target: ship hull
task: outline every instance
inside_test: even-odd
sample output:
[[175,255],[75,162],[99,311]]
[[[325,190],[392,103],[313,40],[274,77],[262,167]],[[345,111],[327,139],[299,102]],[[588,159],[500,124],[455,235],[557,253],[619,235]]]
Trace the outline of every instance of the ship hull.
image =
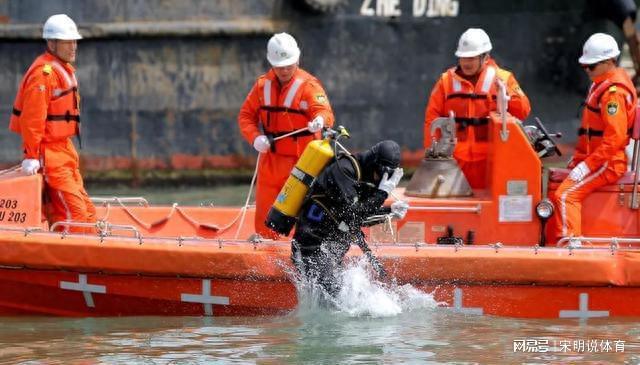
[[[355,138],[347,145],[355,150],[363,149],[384,138],[397,140],[405,152],[404,164],[418,164],[421,156],[424,111],[431,89],[442,72],[457,62],[454,53],[459,35],[469,26],[481,26],[490,34],[494,47],[492,55],[502,67],[513,71],[532,103],[534,116],[539,116],[551,130],[565,132],[565,143],[571,142],[575,133],[576,111],[587,90],[588,80],[576,62],[583,42],[594,31],[614,31],[615,26],[592,12],[589,1],[549,1],[513,3],[461,1],[400,1],[392,9],[379,4],[386,1],[352,1],[332,13],[315,13],[296,5],[296,1],[251,0],[203,3],[195,0],[180,2],[149,1],[142,3],[87,1],[79,5],[78,14],[71,14],[79,24],[85,38],[79,43],[77,71],[82,98],[83,166],[84,171],[227,168],[252,166],[255,157],[251,145],[241,138],[236,121],[238,110],[256,78],[269,69],[264,56],[266,41],[273,32],[288,31],[297,37],[302,48],[301,66],[318,77],[323,82],[339,123],[345,125]],[[0,52],[13,55],[0,60],[1,100],[0,113],[8,119],[22,73],[43,49],[39,22],[57,5],[63,10],[65,1],[55,1],[46,9],[0,5],[9,23],[0,25]],[[9,165],[21,159],[20,137],[0,128],[0,164]],[[435,2],[456,7],[433,9]]]

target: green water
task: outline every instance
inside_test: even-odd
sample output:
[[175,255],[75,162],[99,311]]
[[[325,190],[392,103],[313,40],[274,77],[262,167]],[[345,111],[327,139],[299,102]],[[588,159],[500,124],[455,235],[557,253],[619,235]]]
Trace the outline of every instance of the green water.
[[146,198],[152,204],[159,204],[164,205],[176,202],[182,205],[198,205],[202,204],[207,205],[211,204],[218,205],[243,205],[249,190],[249,184],[240,184],[236,185],[208,187],[206,186],[187,186],[183,185],[172,187],[149,187],[135,188],[123,185],[110,187],[97,187],[87,186],[87,191],[90,196],[99,196],[103,197],[112,196],[138,196]]
[[[511,364],[583,363],[594,364],[637,364],[640,360],[638,344],[638,328],[635,321],[598,320],[583,324],[574,321],[520,320],[458,314],[441,308],[415,310],[384,318],[352,317],[343,313],[326,310],[304,308],[282,317],[234,318],[153,317],[73,319],[63,318],[0,318],[0,364],[7,364]],[[573,351],[574,344],[598,338],[625,341],[624,350],[603,352]],[[529,353],[514,349],[514,343],[523,340],[549,344],[549,351],[542,353]],[[558,343],[568,343],[571,350],[565,351]]]
[[[322,364],[632,364],[640,363],[640,323],[637,318],[592,319],[588,321],[559,319],[551,320],[506,318],[459,313],[438,305],[429,294],[419,293],[409,286],[393,290],[381,289],[356,270],[344,273],[349,282],[337,305],[328,310],[315,297],[304,290],[299,292],[299,307],[288,315],[271,317],[157,317],[89,318],[23,317],[0,318],[0,364]],[[92,196],[144,196],[153,204],[198,204],[235,205],[244,203],[249,185],[224,187],[188,187],[135,189],[124,187],[87,189]],[[611,344],[610,348],[603,346],[605,340]]]

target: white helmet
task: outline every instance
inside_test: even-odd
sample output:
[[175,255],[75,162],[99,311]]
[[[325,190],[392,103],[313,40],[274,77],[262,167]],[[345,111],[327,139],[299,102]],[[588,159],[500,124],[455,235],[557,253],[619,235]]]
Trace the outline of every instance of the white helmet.
[[588,38],[583,47],[583,54],[578,60],[580,64],[588,65],[598,63],[598,62],[617,57],[620,53],[617,42],[615,40],[612,36],[604,33],[595,33]]
[[295,39],[290,35],[284,32],[273,35],[268,42],[267,49],[267,59],[273,67],[281,67],[293,65],[298,62],[300,54],[300,50]]
[[43,39],[68,40],[77,40],[82,38],[77,29],[75,22],[65,14],[57,14],[48,18],[44,24],[43,29]]
[[470,28],[461,35],[458,43],[458,47],[455,53],[455,56],[460,57],[474,57],[488,52],[493,48],[489,37],[484,30],[477,28]]

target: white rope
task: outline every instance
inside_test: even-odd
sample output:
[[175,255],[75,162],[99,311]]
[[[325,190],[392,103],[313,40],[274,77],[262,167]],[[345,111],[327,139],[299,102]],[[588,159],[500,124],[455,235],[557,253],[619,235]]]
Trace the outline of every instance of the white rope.
[[[252,178],[249,190],[244,205],[241,209],[240,220],[234,239],[238,239],[239,234],[241,229],[243,225],[247,210],[249,206],[249,201],[252,194],[258,172],[261,153],[259,153],[256,160],[256,164]],[[275,141],[297,134],[308,130],[308,127],[304,127],[280,136],[273,139]]]
[[238,239],[239,234],[244,222],[245,216],[249,205],[249,201],[252,193],[258,170],[259,168],[260,152],[256,160],[256,164],[252,178],[249,190],[244,205],[241,209],[240,222],[237,229],[234,239]]
[[17,164],[19,165],[16,165],[4,170],[0,170],[0,175],[2,175],[10,173],[17,171],[21,169],[21,164]]

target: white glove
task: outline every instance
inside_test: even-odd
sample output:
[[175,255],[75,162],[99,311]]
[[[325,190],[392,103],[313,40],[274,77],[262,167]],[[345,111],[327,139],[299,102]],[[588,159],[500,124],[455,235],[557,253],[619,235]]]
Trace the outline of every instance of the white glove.
[[321,130],[323,128],[324,124],[324,119],[322,116],[318,116],[311,120],[308,124],[308,128],[309,132],[314,133]]
[[22,161],[21,167],[23,172],[28,175],[35,175],[40,168],[40,164],[39,160],[35,159],[26,159]]
[[408,211],[409,205],[407,202],[400,200],[391,204],[391,212],[395,217],[399,219],[403,219]]
[[268,139],[265,135],[258,135],[260,136],[256,137],[253,143],[253,146],[255,150],[261,153],[264,153],[268,151],[270,147],[270,143]]
[[389,194],[392,190],[396,188],[401,179],[403,175],[403,168],[396,168],[390,178],[386,172],[383,175],[378,187],[378,189],[386,192]]
[[575,182],[579,182],[583,180],[591,171],[590,170],[584,161],[582,162],[581,162],[573,168],[569,174],[569,178]]

